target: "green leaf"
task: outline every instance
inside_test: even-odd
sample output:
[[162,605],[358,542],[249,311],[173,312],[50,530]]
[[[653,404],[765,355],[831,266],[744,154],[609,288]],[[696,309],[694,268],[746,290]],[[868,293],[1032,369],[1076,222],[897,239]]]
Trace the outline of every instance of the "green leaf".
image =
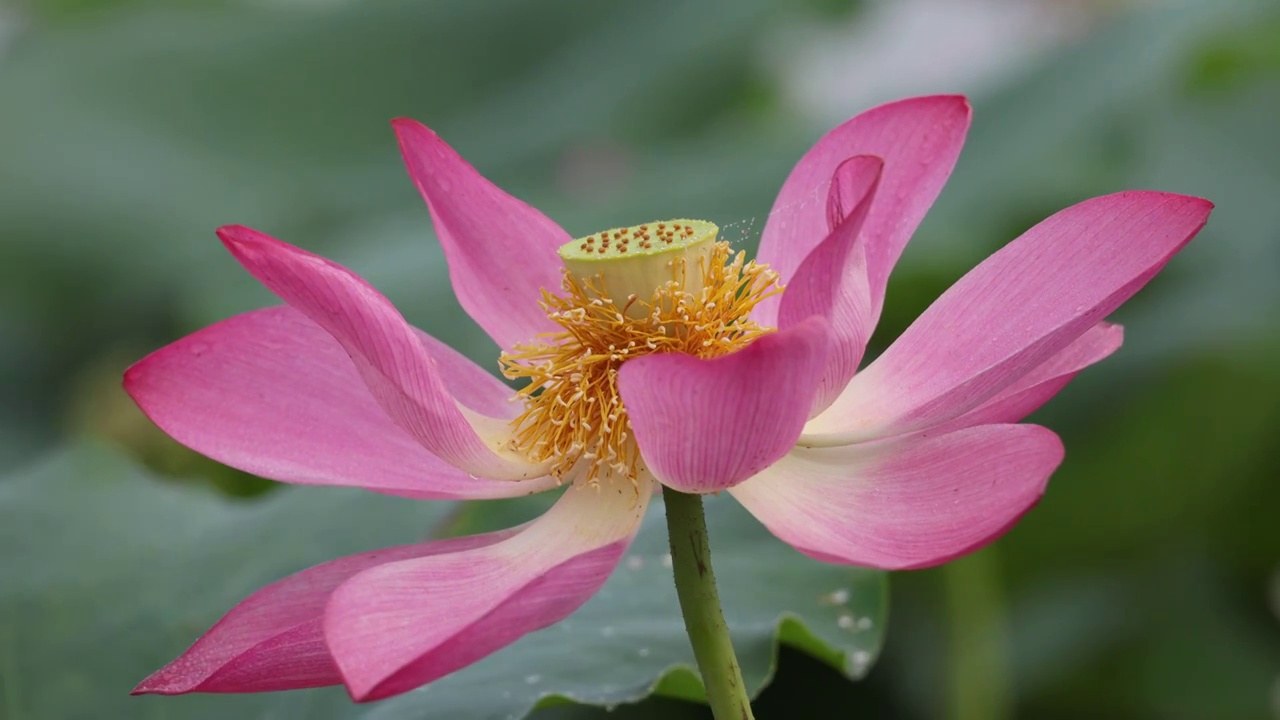
[[[415,502],[356,491],[320,488],[287,489],[256,503],[232,502],[195,489],[159,483],[113,453],[92,445],[72,449],[0,485],[0,700],[6,719],[101,717],[265,718],[276,717],[399,719],[441,717],[461,720],[516,717],[563,700],[609,706],[639,700],[657,690],[677,697],[696,698],[701,693],[675,597],[660,511],[652,511],[635,543],[605,588],[572,617],[429,686],[379,704],[355,707],[338,688],[247,696],[128,697],[132,685],[179,653],[237,601],[260,586],[308,566],[344,554],[422,539],[447,527],[472,529],[495,522],[486,513],[519,519],[509,503],[467,505]],[[811,652],[854,678],[864,673],[881,646],[886,611],[884,574],[819,563],[803,557],[776,540],[726,496],[706,502],[715,566],[746,680],[755,693],[773,677],[779,640]]]

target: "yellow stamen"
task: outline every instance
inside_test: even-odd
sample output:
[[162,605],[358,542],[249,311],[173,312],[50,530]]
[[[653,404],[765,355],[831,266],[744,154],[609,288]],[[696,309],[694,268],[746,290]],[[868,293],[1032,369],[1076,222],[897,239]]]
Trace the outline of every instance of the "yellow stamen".
[[715,242],[716,226],[701,221],[679,220],[656,224],[660,233],[672,229],[673,239],[651,235],[651,224],[597,234],[602,238],[630,235],[638,239],[653,237],[652,249],[647,239],[629,255],[606,251],[605,255],[581,238],[565,245],[560,252],[566,263],[562,295],[543,290],[540,304],[559,329],[514,348],[499,358],[505,377],[530,381],[519,393],[527,408],[513,422],[516,448],[535,462],[553,461],[552,474],[560,478],[594,483],[607,474],[635,479],[642,468],[617,385],[618,370],[625,361],[648,354],[678,352],[705,359],[731,353],[770,331],[747,317],[759,301],[783,291],[773,270],[745,259],[745,253],[733,254],[727,242]]

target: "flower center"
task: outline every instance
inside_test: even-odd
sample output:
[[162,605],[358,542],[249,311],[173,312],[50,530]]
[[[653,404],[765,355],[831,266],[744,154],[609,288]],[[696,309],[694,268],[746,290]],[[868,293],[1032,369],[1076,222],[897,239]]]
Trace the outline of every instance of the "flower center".
[[763,299],[783,291],[773,270],[745,259],[745,253],[733,253],[726,242],[716,242],[717,226],[705,221],[677,220],[610,230],[572,241],[558,250],[566,267],[560,295],[543,289],[540,305],[559,328],[500,355],[504,376],[530,380],[517,396],[525,403],[525,411],[513,420],[515,448],[536,462],[552,461],[551,473],[562,480],[598,483],[602,477],[619,476],[635,480],[643,468],[617,387],[618,370],[626,360],[649,354],[675,352],[706,358],[729,354],[771,330],[749,319],[750,310]]

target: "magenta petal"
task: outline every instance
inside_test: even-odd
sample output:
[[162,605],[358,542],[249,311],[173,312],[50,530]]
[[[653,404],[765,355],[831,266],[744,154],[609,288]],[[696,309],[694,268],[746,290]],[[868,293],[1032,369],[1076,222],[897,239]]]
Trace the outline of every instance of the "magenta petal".
[[492,545],[513,535],[513,530],[498,533],[390,548],[349,556],[304,570],[260,589],[238,604],[181,656],[141,682],[132,693],[179,694],[193,692],[237,693],[287,690],[341,684],[341,677],[323,639],[322,622],[325,606],[334,589],[357,573],[386,563]]
[[1132,191],[1091,199],[1055,214],[988,258],[944,293],[885,352],[851,381],[842,395],[806,429],[806,444],[833,445],[906,432],[948,421],[982,404],[1066,347],[1144,286],[1206,223],[1212,204],[1202,199],[1166,193]]
[[840,165],[833,180],[828,207],[835,228],[803,261],[789,282],[779,310],[778,327],[785,330],[814,315],[824,317],[830,325],[830,345],[825,367],[811,416],[823,411],[839,394],[855,374],[874,326],[867,282],[865,247],[860,240],[860,231],[870,209],[883,166],[880,157],[857,156]]
[[[865,111],[826,134],[799,161],[780,190],[762,234],[758,258],[778,271],[784,283],[789,283],[799,265],[833,228],[823,202],[838,166],[856,154],[883,157],[884,170],[879,189],[862,231],[866,250],[872,324],[878,319],[889,272],[948,178],[959,155],[972,115],[966,99],[959,96],[930,96],[896,101]],[[764,301],[753,314],[762,324],[772,325],[782,299],[776,297]]]
[[434,132],[414,120],[400,119],[392,122],[411,178],[427,204],[448,264],[455,294],[466,311],[504,349],[533,339],[537,333],[557,330],[538,305],[541,289],[560,290],[562,265],[556,250],[572,239],[562,228],[532,207],[506,193],[479,174]]
[[822,318],[812,318],[792,328],[761,337],[746,348],[726,356],[707,360],[680,354],[654,354],[626,361],[619,372],[619,389],[645,465],[661,483],[684,492],[710,493],[725,489],[763,470],[791,449],[800,434],[815,396],[827,353],[828,329]]
[[623,481],[601,488],[572,486],[550,511],[507,540],[483,548],[382,565],[355,576],[335,591],[325,612],[324,633],[351,696],[358,701],[374,700],[405,692],[462,668],[511,643],[526,634],[558,622],[573,612],[602,586],[629,545],[652,494],[650,486],[635,488]]
[[[259,476],[290,483],[353,486],[407,497],[475,499],[518,496],[547,489],[556,482],[549,477],[517,483],[475,478],[434,456],[389,418],[367,389],[346,351],[326,332],[292,307],[274,307],[239,315],[210,326],[149,355],[125,372],[124,388],[156,425],[181,443],[220,462]],[[479,407],[509,405],[507,388],[460,355],[425,335],[421,338],[450,381],[450,389]]]
[[978,425],[1009,423],[1017,422],[1038,409],[1061,390],[1083,369],[1106,358],[1116,351],[1123,344],[1123,329],[1120,325],[1102,322],[1092,328],[1068,346],[980,406],[930,432],[940,432]]
[[[498,452],[508,425],[476,413],[465,414],[450,393],[438,365],[417,334],[386,298],[356,274],[332,262],[243,226],[222,227],[217,234],[240,263],[272,292],[328,332],[348,353],[375,400],[394,421],[441,459],[478,476],[500,479],[522,479],[544,475],[540,469],[512,455]],[[487,438],[478,434],[476,424],[483,425]]]
[[939,564],[984,546],[1008,530],[1042,495],[1049,477],[1062,460],[1063,448],[1055,433],[1035,425],[987,425],[938,436],[918,435],[865,444],[814,449],[800,448],[761,474],[729,491],[774,534],[806,554],[821,560],[892,570],[921,568]]

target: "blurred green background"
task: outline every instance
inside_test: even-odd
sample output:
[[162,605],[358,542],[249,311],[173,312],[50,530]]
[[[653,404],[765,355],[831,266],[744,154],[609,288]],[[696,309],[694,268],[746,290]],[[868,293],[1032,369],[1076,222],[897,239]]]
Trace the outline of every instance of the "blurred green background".
[[[144,659],[111,641],[125,605],[138,627],[162,625],[169,609],[137,592],[98,593],[95,578],[126,570],[159,585],[245,583],[172,553],[162,567],[135,568],[193,507],[232,505],[251,526],[263,495],[325,491],[274,489],[190,454],[149,426],[118,387],[122,369],[145,353],[215,320],[273,302],[221,249],[212,228],[242,222],[333,258],[369,278],[416,323],[491,368],[497,350],[457,307],[425,208],[406,177],[387,120],[409,115],[435,128],[488,177],[543,210],[575,235],[665,217],[711,218],[741,247],[753,248],[777,188],[798,156],[829,127],[876,102],[927,92],[968,92],[976,109],[972,133],[955,175],[895,271],[876,345],[882,348],[950,282],[1041,217],[1086,197],[1134,187],[1198,194],[1218,203],[1208,228],[1115,318],[1128,327],[1122,352],[1086,373],[1035,418],[1062,434],[1069,453],[1044,502],[993,548],[941,569],[892,576],[890,624],[878,663],[857,683],[798,651],[784,648],[775,680],[760,698],[760,717],[1013,719],[1028,718],[1246,719],[1280,717],[1280,176],[1280,4],[1270,0],[1129,2],[1022,0],[653,0],[642,2],[475,0],[188,0],[36,0],[0,5],[0,470],[0,519],[0,659],[0,718],[188,717],[182,700],[121,700],[130,687],[96,682],[113,665],[163,662],[205,625],[166,629],[166,644]],[[50,458],[85,452],[195,486],[180,493],[71,492],[47,482]],[[235,717],[320,717],[314,703],[346,703],[339,695],[287,694]],[[618,710],[617,718],[702,718],[693,704],[661,697]],[[94,487],[95,462],[52,465]],[[551,708],[538,717],[598,717],[604,710]],[[87,612],[69,632],[50,602]],[[420,704],[418,714],[375,711],[372,717],[441,717]],[[272,554],[270,532],[249,553]]]

